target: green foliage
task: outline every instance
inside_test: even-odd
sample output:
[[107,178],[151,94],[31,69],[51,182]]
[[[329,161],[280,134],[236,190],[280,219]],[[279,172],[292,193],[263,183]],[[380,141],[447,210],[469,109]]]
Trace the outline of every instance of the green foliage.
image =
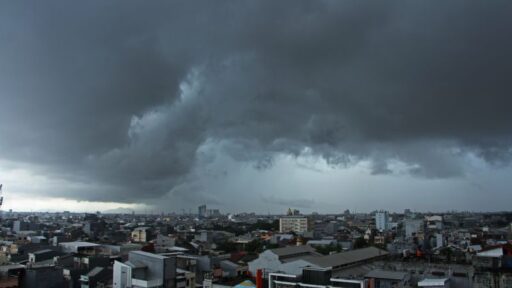
[[249,226],[247,230],[250,231],[260,230],[275,231],[279,229],[279,222],[278,220],[274,220],[274,221],[270,223],[266,221],[258,220],[257,222]]
[[364,248],[369,246],[368,242],[362,237],[360,237],[356,239],[354,243],[354,249]]
[[264,246],[265,251],[267,249],[275,249],[280,247],[279,244],[276,244],[268,243],[264,245]]
[[445,247],[440,250],[440,254],[446,257],[447,261],[451,261],[452,255],[453,257],[453,253],[452,249],[448,247]]
[[263,244],[260,239],[256,239],[251,241],[245,245],[245,250],[249,253],[259,253],[263,251]]
[[213,230],[226,231],[234,234],[238,236],[250,232],[257,230],[262,230],[277,231],[279,228],[279,224],[278,219],[270,223],[266,221],[258,220],[255,224],[241,223],[232,223],[227,226],[223,226],[216,224],[213,225]]
[[321,254],[326,255],[330,254],[331,252],[335,252],[337,253],[342,251],[341,247],[339,244],[335,245],[333,244],[329,244],[331,245],[327,245],[319,246],[315,247],[316,251]]
[[226,241],[217,245],[217,249],[220,250],[224,251],[228,253],[234,252],[238,250],[237,249],[236,244],[230,241]]

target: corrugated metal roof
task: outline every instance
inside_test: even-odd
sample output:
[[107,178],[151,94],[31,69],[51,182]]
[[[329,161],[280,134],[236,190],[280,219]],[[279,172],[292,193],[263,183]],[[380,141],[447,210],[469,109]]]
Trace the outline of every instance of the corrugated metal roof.
[[484,251],[477,253],[477,256],[484,257],[502,257],[503,255],[503,248],[499,247],[500,248],[496,248],[489,250]]
[[76,248],[83,247],[87,247],[100,246],[99,244],[88,242],[79,241],[76,241],[72,242],[62,242],[58,244],[61,246],[72,247]]
[[408,273],[406,272],[396,271],[392,271],[376,269],[371,271],[364,276],[367,278],[390,279],[391,280],[402,280],[406,278]]
[[444,287],[445,285],[449,280],[448,278],[434,279],[436,278],[427,278],[418,282],[418,287],[426,287],[439,286]]
[[162,259],[167,259],[168,257],[163,255],[151,253],[143,251],[130,251],[129,254],[140,255],[153,258]]
[[321,257],[313,257],[305,259],[304,260],[321,267],[324,268],[343,266],[354,263],[371,259],[376,257],[388,255],[388,252],[374,247],[369,247],[365,248],[359,249],[334,254]]
[[98,274],[106,268],[100,267],[96,267],[92,269],[87,275],[87,276],[92,277]]
[[314,248],[308,245],[302,245],[300,246],[288,246],[281,248],[271,249],[272,252],[280,257],[284,257],[296,255],[304,253],[310,253],[319,255]]

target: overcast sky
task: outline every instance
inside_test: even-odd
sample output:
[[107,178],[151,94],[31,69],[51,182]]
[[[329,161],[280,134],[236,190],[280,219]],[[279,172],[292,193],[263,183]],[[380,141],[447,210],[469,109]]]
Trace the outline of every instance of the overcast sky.
[[370,211],[376,209],[405,210],[508,210],[511,202],[512,86],[512,1],[102,1],[0,1],[0,183],[4,183],[5,209],[100,211],[122,208],[140,211],[188,211],[203,203],[226,212],[254,211],[261,213],[285,212],[288,206],[306,212]]

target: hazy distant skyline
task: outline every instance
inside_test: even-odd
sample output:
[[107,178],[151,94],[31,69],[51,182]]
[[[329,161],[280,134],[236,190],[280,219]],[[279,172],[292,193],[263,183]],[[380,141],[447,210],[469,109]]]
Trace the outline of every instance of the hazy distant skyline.
[[511,95],[512,40],[510,36],[512,3],[508,1],[452,1],[448,2],[364,1],[5,1],[0,2],[0,183],[4,184],[5,210],[97,211],[119,208],[180,213],[206,203],[225,212],[283,213],[289,207],[311,212],[371,211],[377,209],[401,211],[406,208],[425,211],[463,210],[494,211],[510,209],[512,122]]

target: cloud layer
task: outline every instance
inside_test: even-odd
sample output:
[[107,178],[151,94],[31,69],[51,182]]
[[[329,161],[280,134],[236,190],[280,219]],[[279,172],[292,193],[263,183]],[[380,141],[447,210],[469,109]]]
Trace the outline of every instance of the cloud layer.
[[[349,167],[368,160],[373,174],[404,174],[437,179],[464,176],[469,162],[501,167],[508,166],[511,153],[512,120],[509,76],[512,65],[512,41],[509,36],[511,3],[506,1],[482,2],[464,1],[447,3],[332,1],[251,1],[118,3],[99,1],[72,4],[65,1],[47,3],[0,3],[0,158],[31,166],[38,173],[90,186],[87,194],[64,188],[47,192],[73,199],[100,201],[142,202],[163,197],[186,187],[187,193],[209,193],[190,184],[208,172],[207,167],[220,153],[240,162],[250,162],[257,170],[271,167],[276,156],[317,157],[336,167]],[[288,202],[286,197],[268,198],[264,201]],[[297,206],[310,205],[299,199]]]

